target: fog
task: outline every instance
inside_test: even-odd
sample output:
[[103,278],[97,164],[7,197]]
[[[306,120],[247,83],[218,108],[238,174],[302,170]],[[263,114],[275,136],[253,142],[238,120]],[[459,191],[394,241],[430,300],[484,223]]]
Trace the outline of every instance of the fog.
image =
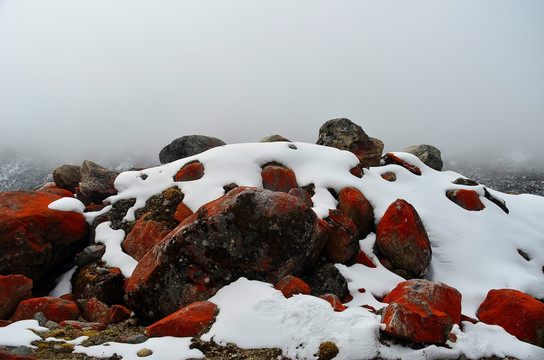
[[331,118],[346,117],[362,126],[368,135],[381,139],[390,151],[421,143],[436,145],[444,153],[500,144],[539,152],[544,120],[544,2],[540,0],[346,1],[268,1],[64,0],[0,0],[0,148],[35,152],[55,158],[59,163],[82,158],[100,159],[118,153],[157,157],[161,148],[180,136],[194,134],[216,136],[228,143],[253,142],[272,134],[280,134],[294,141],[316,142],[320,125]]

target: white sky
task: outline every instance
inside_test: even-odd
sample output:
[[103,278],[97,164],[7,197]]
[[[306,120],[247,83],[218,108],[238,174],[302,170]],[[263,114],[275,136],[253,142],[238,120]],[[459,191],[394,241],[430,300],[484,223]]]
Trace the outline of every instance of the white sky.
[[489,143],[498,140],[516,144],[538,144],[544,128],[544,2],[540,0],[345,1],[297,0],[251,1],[35,0],[0,0],[0,147],[35,148],[62,158],[81,153],[88,157],[127,151],[142,151],[156,158],[161,148],[179,136],[194,134],[217,136],[228,143],[257,141],[276,132],[295,141],[316,142],[319,127],[330,118],[347,117],[361,125],[368,135],[384,140],[387,150],[399,150],[412,144],[431,143],[447,153],[475,143]]

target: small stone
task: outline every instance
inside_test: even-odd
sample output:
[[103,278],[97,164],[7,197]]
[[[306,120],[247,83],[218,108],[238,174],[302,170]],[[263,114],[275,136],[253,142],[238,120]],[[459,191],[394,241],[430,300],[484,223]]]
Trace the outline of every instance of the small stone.
[[49,329],[52,330],[53,330],[61,328],[59,324],[53,321],[49,320],[47,320],[44,326]]
[[123,337],[119,337],[118,340],[120,342],[130,344],[137,344],[145,342],[148,338],[146,335],[142,334],[136,334],[138,335],[134,335]]
[[35,356],[36,354],[36,352],[31,348],[27,346],[22,345],[15,348],[10,351],[11,354],[16,356],[27,357]]
[[42,312],[38,312],[34,314],[34,319],[37,320],[40,326],[45,326],[48,320]]
[[325,343],[321,343],[319,347],[319,351],[317,355],[319,360],[331,360],[336,357],[339,352],[337,345],[332,342],[323,342]]
[[149,349],[145,348],[137,352],[137,356],[140,357],[146,357],[151,355],[154,353]]

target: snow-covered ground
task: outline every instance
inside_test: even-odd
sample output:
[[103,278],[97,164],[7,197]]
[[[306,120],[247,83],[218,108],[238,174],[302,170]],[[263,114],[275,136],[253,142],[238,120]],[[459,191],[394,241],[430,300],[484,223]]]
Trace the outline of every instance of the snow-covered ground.
[[[430,238],[433,256],[427,278],[455,287],[462,293],[462,313],[474,318],[479,305],[490,289],[505,288],[517,289],[537,298],[544,298],[544,221],[544,198],[532,195],[509,195],[488,189],[493,196],[504,200],[510,212],[506,213],[484,197],[484,185],[469,187],[452,183],[463,175],[450,171],[438,172],[426,166],[415,156],[405,153],[394,154],[421,169],[422,175],[418,176],[399,166],[389,165],[365,170],[362,178],[355,177],[348,171],[359,162],[353,153],[306,143],[259,143],[227,145],[165,165],[140,171],[123,172],[114,183],[120,193],[108,199],[112,202],[128,198],[137,198],[136,204],[127,215],[127,220],[134,220],[134,210],[145,205],[146,199],[176,184],[185,195],[184,201],[193,211],[224,193],[223,186],[232,182],[242,186],[262,186],[261,165],[271,161],[281,162],[295,172],[299,186],[315,184],[314,211],[322,218],[337,204],[327,187],[338,191],[347,186],[359,188],[373,206],[377,224],[389,205],[400,197],[412,204],[418,212]],[[327,302],[311,296],[299,295],[286,299],[269,284],[242,278],[220,290],[210,301],[216,303],[220,310],[217,320],[204,338],[222,344],[233,343],[243,348],[278,347],[290,358],[315,359],[320,342],[333,341],[341,349],[336,359],[364,359],[378,357],[389,359],[456,359],[462,354],[469,358],[492,356],[511,356],[521,359],[544,359],[544,349],[519,341],[497,326],[464,322],[452,330],[458,340],[443,346],[432,345],[418,350],[379,342],[380,317],[360,306],[384,307],[379,300],[404,279],[386,270],[376,259],[373,250],[375,234],[360,240],[361,248],[377,264],[376,269],[357,264],[350,266],[336,265],[346,279],[353,299],[344,312],[336,313]],[[107,245],[108,265],[120,267],[126,276],[130,276],[136,262],[128,256],[119,256],[123,234],[112,230],[106,224],[97,230],[97,240]],[[481,211],[467,211],[450,201],[445,194],[448,189],[471,189],[478,192],[486,208]],[[106,357],[115,354],[135,354],[143,345],[111,344],[89,348],[76,345],[76,351]],[[174,182],[173,177],[184,164],[197,159],[206,167],[202,179],[181,183]],[[176,350],[178,357],[191,351],[191,357],[199,357],[188,346],[189,340],[163,338],[164,343],[182,342]],[[51,205],[58,209],[77,210],[76,199]],[[386,172],[395,172],[397,180],[393,182],[385,181],[380,175]],[[21,344],[29,344],[29,338],[21,335]],[[157,352],[148,359],[164,359]],[[529,261],[521,256],[519,250],[528,255]],[[0,346],[4,336],[0,327]]]

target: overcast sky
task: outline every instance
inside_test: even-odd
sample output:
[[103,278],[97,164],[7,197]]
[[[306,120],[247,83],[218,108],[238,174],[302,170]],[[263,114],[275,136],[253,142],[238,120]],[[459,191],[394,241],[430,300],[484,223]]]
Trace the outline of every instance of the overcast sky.
[[362,126],[368,135],[383,140],[387,150],[398,150],[413,144],[430,143],[449,153],[461,147],[498,140],[518,144],[537,143],[544,131],[544,0],[319,1],[283,0],[264,1],[66,0],[0,0],[0,147],[32,148],[60,158],[81,154],[87,158],[116,152],[139,151],[157,156],[161,148],[179,136],[194,134],[216,136],[228,143],[257,141],[276,132],[294,141],[316,142],[320,125],[331,118],[346,117]]

